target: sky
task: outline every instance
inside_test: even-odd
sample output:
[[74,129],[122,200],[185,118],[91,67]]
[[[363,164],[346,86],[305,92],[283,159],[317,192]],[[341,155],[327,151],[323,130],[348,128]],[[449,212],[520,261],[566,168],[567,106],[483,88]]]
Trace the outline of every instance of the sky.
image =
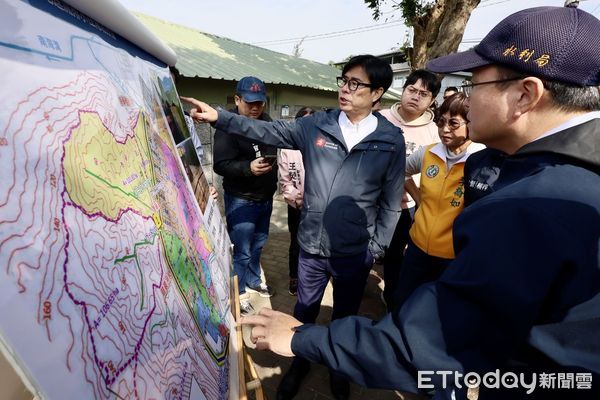
[[[395,50],[405,41],[410,32],[403,24],[399,12],[393,12],[389,6],[383,8],[384,14],[378,22],[372,19],[372,10],[368,9],[363,0],[143,0],[117,0],[129,9],[212,34],[263,47],[286,54],[292,54],[295,45],[305,38],[300,46],[303,58],[324,63],[341,61],[352,55],[363,54],[381,54]],[[540,6],[562,6],[565,0],[482,0],[471,16],[466,28],[460,50],[472,47],[500,20],[512,13],[525,8]],[[582,0],[579,7],[600,18],[600,0]]]

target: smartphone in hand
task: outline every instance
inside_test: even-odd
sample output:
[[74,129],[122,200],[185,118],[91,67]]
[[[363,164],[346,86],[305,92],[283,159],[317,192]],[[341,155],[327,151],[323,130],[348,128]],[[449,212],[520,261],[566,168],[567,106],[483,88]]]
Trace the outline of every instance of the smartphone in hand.
[[276,163],[277,159],[277,155],[264,155],[263,157],[264,161],[262,162],[269,164],[269,165],[273,165]]

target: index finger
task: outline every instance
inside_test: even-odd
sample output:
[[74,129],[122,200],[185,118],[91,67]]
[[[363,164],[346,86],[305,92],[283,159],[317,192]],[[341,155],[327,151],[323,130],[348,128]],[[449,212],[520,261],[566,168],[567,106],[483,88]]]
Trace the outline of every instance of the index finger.
[[181,101],[194,105],[198,107],[202,107],[203,103],[198,100],[197,99],[188,97],[180,96]]
[[262,326],[266,325],[268,319],[264,316],[256,314],[252,315],[241,317],[239,323],[241,325],[253,325]]

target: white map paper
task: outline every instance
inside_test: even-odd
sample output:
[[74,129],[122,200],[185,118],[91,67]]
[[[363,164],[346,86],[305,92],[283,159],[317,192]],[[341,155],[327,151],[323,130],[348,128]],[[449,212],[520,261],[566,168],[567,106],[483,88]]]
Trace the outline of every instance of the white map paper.
[[34,1],[0,0],[0,80],[3,94],[0,121],[0,335],[43,399],[210,399],[227,398],[229,390],[229,263],[219,254],[194,197],[171,138],[172,123],[181,124],[181,108],[165,65],[59,1]]

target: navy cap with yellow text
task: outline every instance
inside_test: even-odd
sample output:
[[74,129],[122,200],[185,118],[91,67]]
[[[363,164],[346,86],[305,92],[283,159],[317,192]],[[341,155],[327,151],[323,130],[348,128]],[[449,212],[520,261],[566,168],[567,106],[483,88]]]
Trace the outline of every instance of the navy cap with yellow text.
[[427,69],[436,73],[445,73],[470,70],[492,64],[506,67],[516,71],[552,81],[557,81],[578,86],[600,86],[600,20],[587,12],[571,7],[538,7],[523,10],[508,16],[494,27],[477,46],[470,50],[434,59],[427,63]]

